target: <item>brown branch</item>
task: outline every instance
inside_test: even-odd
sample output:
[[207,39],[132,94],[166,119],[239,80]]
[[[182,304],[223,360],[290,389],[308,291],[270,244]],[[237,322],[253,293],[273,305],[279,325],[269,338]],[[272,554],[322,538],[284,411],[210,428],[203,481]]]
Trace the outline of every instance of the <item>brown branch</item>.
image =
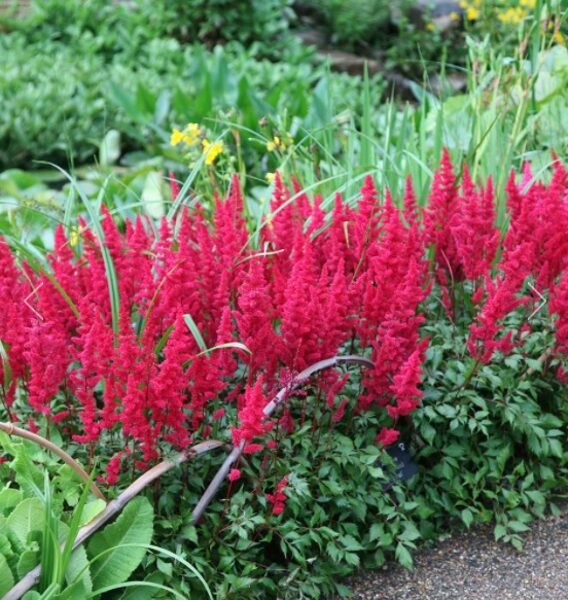
[[[0,423],[0,430],[11,436],[14,435],[31,441],[49,450],[60,457],[84,482],[88,482],[89,476],[82,466],[68,454],[52,442],[41,436],[16,426],[11,423]],[[91,490],[94,495],[106,502],[106,498],[94,482],[91,482]]]
[[[188,460],[192,459],[213,449],[225,446],[222,441],[210,440],[198,444],[179,454],[171,460],[163,461],[146,472],[129,486],[114,500],[108,503],[103,511],[90,523],[80,529],[72,547],[76,548],[81,544],[119,512],[137,495],[147,486],[168,471]],[[41,570],[40,564],[24,576],[1,600],[18,600],[39,581]]]
[[[346,356],[338,356],[320,361],[308,367],[293,378],[289,384],[280,390],[277,394],[264,408],[264,413],[266,417],[270,416],[277,406],[284,402],[292,390],[296,389],[308,380],[311,376],[320,371],[343,364],[357,364],[367,367],[373,367],[372,361],[363,357],[352,355]],[[245,442],[242,440],[238,446],[234,446],[232,451],[227,457],[205,491],[192,513],[191,522],[193,525],[200,519],[203,513],[216,494],[222,484],[228,473],[232,464],[238,460],[244,448]]]

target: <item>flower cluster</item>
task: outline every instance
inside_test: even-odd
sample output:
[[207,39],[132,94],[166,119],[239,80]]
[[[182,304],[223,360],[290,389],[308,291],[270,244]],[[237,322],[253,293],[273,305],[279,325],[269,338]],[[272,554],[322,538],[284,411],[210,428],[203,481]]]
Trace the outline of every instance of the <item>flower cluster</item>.
[[[275,172],[270,214],[249,233],[238,178],[234,177],[225,200],[218,198],[211,220],[199,204],[178,214],[175,223],[164,218],[157,228],[140,216],[120,229],[105,208],[100,215],[103,236],[81,219],[73,245],[61,227],[56,230],[54,250],[49,256],[50,273],[36,272],[15,258],[5,241],[0,240],[0,295],[5,316],[0,322],[0,392],[14,419],[48,419],[85,445],[107,444],[116,451],[108,467],[108,481],[114,481],[129,462],[144,470],[170,448],[182,449],[221,427],[231,426],[233,442],[252,454],[274,446],[272,430],[293,431],[294,415],[285,407],[270,420],[265,417],[266,402],[296,373],[318,361],[353,349],[372,358],[374,366],[364,372],[361,391],[350,410],[381,410],[385,424],[376,441],[386,447],[398,439],[397,423],[408,417],[421,401],[420,383],[428,342],[421,334],[428,295],[440,293],[449,319],[463,313],[458,300],[470,294],[470,351],[482,362],[518,342],[518,333],[505,331],[503,321],[513,309],[532,314],[542,295],[550,294],[551,325],[557,330],[557,353],[568,354],[568,201],[567,170],[557,160],[550,184],[536,183],[527,169],[519,183],[513,174],[507,186],[510,226],[502,240],[496,227],[492,183],[476,187],[465,167],[460,183],[446,152],[433,182],[427,209],[419,209],[410,182],[402,200],[380,195],[370,177],[365,180],[357,206],[346,203],[338,193],[332,212],[324,213],[320,197],[309,198],[295,181],[291,190]],[[350,401],[348,393],[338,397],[347,379],[333,371],[318,381],[330,410],[330,422],[340,423]],[[115,277],[120,310],[112,310],[109,276]],[[273,504],[276,513],[283,502],[278,488]],[[241,473],[234,468],[230,479],[237,480]]]

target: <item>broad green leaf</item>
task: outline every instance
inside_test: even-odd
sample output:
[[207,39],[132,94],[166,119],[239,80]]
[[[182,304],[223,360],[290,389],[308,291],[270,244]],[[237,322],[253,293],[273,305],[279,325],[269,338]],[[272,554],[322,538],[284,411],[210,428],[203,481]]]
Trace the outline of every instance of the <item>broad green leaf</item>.
[[147,175],[141,197],[142,206],[148,215],[155,219],[161,219],[165,213],[164,199],[162,191],[162,176],[160,172],[156,171],[150,171]]
[[27,550],[21,554],[17,566],[17,573],[19,578],[23,577],[37,565],[39,561],[39,552],[32,550]]
[[42,531],[45,523],[45,512],[43,504],[39,498],[28,498],[19,503],[7,519],[6,524],[6,528],[15,535],[22,544],[25,544],[29,533],[32,531]]
[[0,597],[4,596],[14,585],[14,579],[12,573],[4,556],[0,553]]
[[80,522],[81,527],[87,524],[92,521],[95,517],[103,511],[106,506],[106,504],[103,499],[98,498],[87,503],[83,509]]
[[114,164],[120,156],[121,152],[120,147],[120,132],[114,129],[110,129],[105,135],[101,143],[99,154],[99,159],[102,166],[108,166]]
[[7,487],[0,491],[0,514],[6,514],[19,503],[22,499],[22,491],[13,488]]
[[124,582],[140,563],[146,552],[146,548],[114,548],[122,544],[150,544],[153,532],[153,509],[147,498],[139,497],[131,501],[125,508],[114,523],[106,527],[100,532],[94,535],[87,548],[88,554],[91,561],[91,570],[93,585],[95,589],[103,588]]
[[[65,578],[68,584],[74,583],[72,587],[77,586],[89,593],[92,591],[92,582],[89,565],[89,560],[84,546],[80,546],[75,549],[71,555],[65,575]],[[77,576],[79,578],[76,582]]]

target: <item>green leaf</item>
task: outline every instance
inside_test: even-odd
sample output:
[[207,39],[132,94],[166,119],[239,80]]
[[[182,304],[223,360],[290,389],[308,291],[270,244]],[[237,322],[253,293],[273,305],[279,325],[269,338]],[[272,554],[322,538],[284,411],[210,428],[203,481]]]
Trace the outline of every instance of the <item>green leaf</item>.
[[65,575],[66,582],[87,592],[92,592],[92,582],[87,553],[83,545],[81,545],[73,551],[70,557]]
[[121,154],[120,145],[120,132],[114,129],[110,129],[105,135],[101,144],[99,152],[99,159],[102,166],[108,166],[114,164]]
[[470,509],[463,509],[461,513],[461,518],[464,523],[468,529],[469,529],[473,521],[473,515]]
[[87,503],[84,507],[82,511],[80,522],[81,527],[87,524],[95,518],[99,514],[103,511],[106,506],[105,501],[99,498]]
[[519,521],[513,520],[514,521],[509,521],[507,525],[509,529],[510,529],[515,532],[525,532],[531,530],[528,526],[523,523]]
[[396,547],[395,556],[398,562],[404,567],[410,570],[413,568],[413,561],[411,556],[408,550],[403,544],[399,542]]
[[202,352],[207,352],[207,347],[200,331],[195,322],[190,314],[184,314],[183,317],[186,324],[193,336],[195,340]]
[[146,553],[146,549],[133,547],[117,548],[120,544],[149,544],[153,534],[153,509],[147,498],[139,497],[131,501],[113,524],[109,525],[102,531],[94,535],[88,546],[88,554],[92,562],[91,569],[93,585],[95,589],[103,588],[124,582],[140,563]]
[[25,544],[29,533],[32,531],[42,531],[45,521],[45,514],[43,504],[39,498],[28,498],[19,503],[7,519],[6,524],[6,528],[15,535],[22,544]]
[[4,556],[0,553],[0,597],[3,597],[14,585],[14,579],[12,573]]
[[146,178],[141,196],[141,203],[146,213],[151,217],[158,220],[164,216],[165,212],[164,197],[162,191],[162,174],[158,171],[151,171],[147,174]]
[[37,565],[39,561],[39,555],[38,551],[31,550],[27,550],[21,554],[17,564],[17,573],[19,578],[23,577]]

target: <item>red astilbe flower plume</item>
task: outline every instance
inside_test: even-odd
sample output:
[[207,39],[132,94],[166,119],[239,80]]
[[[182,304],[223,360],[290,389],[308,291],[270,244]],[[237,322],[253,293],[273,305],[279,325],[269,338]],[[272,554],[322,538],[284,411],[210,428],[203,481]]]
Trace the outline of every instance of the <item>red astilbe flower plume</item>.
[[463,168],[462,194],[455,218],[451,227],[455,242],[457,254],[460,258],[466,278],[473,280],[480,278],[489,271],[496,254],[499,238],[499,232],[495,225],[494,197],[491,179],[488,179],[486,189],[478,192],[471,180],[468,168],[465,164]]
[[186,421],[188,416],[184,413],[184,407],[186,400],[187,376],[184,370],[184,365],[190,358],[195,351],[195,343],[185,323],[182,315],[178,314],[171,334],[163,350],[164,359],[158,366],[156,376],[151,379],[149,392],[151,399],[153,426],[153,434],[158,437],[162,437],[180,450],[189,444],[191,439]]
[[64,331],[59,328],[56,322],[36,320],[34,324],[29,327],[26,344],[25,357],[29,368],[28,391],[28,403],[35,410],[40,413],[46,414],[50,412],[50,402],[58,392],[60,384],[64,382],[70,360],[68,349],[68,339]]
[[277,515],[281,514],[284,510],[287,497],[284,493],[284,491],[288,485],[288,476],[286,476],[277,484],[276,489],[274,494],[266,494],[266,497],[269,503],[273,505],[272,512],[273,515]]
[[455,176],[453,171],[453,167],[448,150],[444,149],[440,168],[435,173],[427,207],[424,212],[424,232],[426,243],[435,245],[435,266],[437,279],[442,286],[446,286],[449,281],[459,281],[463,279],[463,270],[452,232],[452,226],[455,221],[459,202]]
[[422,342],[421,347],[414,351],[408,359],[394,376],[394,381],[391,389],[396,399],[396,406],[387,405],[387,411],[390,417],[406,416],[416,409],[423,395],[422,391],[417,387],[421,384],[422,365],[424,358],[423,348],[428,343],[426,339],[426,343]]
[[251,352],[250,356],[244,360],[249,364],[249,376],[251,380],[261,368],[265,368],[269,381],[273,376],[280,351],[280,339],[276,334],[272,323],[275,315],[275,311],[272,301],[268,284],[265,275],[265,259],[261,256],[249,260],[249,268],[238,290],[238,309],[235,313],[240,339]]
[[380,230],[380,223],[382,210],[374,183],[371,175],[367,176],[361,189],[361,197],[353,225],[353,244],[355,256],[359,263],[360,267],[363,266],[367,249],[376,239]]
[[[8,405],[12,404],[17,380],[24,375],[26,368],[26,360],[24,355],[28,325],[32,317],[38,318],[33,311],[33,282],[28,282],[21,271],[17,267],[6,242],[0,237],[0,298],[2,303],[3,317],[0,321],[0,340],[8,357],[9,367],[12,381],[9,389],[4,391]],[[4,381],[6,367],[4,361],[0,358],[0,382]]]
[[243,201],[238,177],[235,173],[232,179],[229,193],[225,202],[221,202],[219,198],[216,199],[216,207],[214,218],[216,249],[215,253],[219,258],[221,264],[232,280],[235,265],[240,257],[240,253],[247,242],[247,231],[245,222],[243,218]]
[[[237,446],[243,441],[251,445],[255,437],[264,435],[269,429],[268,423],[265,422],[264,408],[268,402],[263,392],[263,377],[261,374],[253,387],[249,386],[246,387],[238,414],[239,420],[239,427],[235,427],[231,428],[233,443]],[[258,449],[262,449],[261,445]]]
[[359,397],[359,407],[364,410],[368,409],[372,404],[376,403],[380,406],[386,406],[392,397],[391,380],[409,358],[417,349],[424,350],[419,341],[419,327],[425,318],[418,311],[419,306],[426,296],[428,289],[423,287],[424,276],[423,268],[413,256],[404,281],[401,285],[389,311],[379,326],[377,337],[373,340],[371,358],[375,367],[365,372],[364,382],[367,392]]
[[390,446],[397,441],[400,435],[400,431],[384,427],[375,438],[375,442],[380,444],[384,447]]

